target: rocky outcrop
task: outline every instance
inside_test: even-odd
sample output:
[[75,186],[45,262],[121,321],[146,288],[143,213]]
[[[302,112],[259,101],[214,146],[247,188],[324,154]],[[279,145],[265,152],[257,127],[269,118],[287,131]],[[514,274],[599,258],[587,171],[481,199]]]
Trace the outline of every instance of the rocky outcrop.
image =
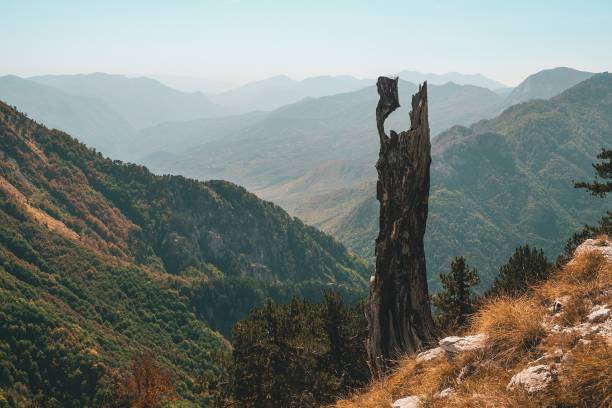
[[576,248],[575,253],[576,256],[583,253],[588,252],[595,252],[599,253],[603,256],[609,261],[612,261],[612,241],[605,239],[606,240],[596,239],[587,239]]
[[411,125],[410,130],[399,133],[391,131],[389,136],[385,133],[384,120],[399,106],[397,79],[379,77],[377,86],[380,98],[376,111],[377,128],[380,140],[379,158],[376,166],[378,173],[377,198],[380,203],[379,234],[376,240],[376,271],[371,284],[366,310],[369,327],[367,346],[370,367],[375,375],[382,375],[388,370],[389,362],[396,360],[402,353],[414,352],[433,341],[434,326],[428,301],[425,258],[423,238],[427,222],[430,179],[431,151],[428,119],[427,84],[423,84],[412,98]]

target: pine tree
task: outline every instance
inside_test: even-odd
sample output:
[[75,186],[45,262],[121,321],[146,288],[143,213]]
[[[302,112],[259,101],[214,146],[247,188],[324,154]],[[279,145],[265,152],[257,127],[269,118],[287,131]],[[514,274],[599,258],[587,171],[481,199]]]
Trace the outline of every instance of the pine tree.
[[[603,198],[607,196],[608,193],[612,193],[612,149],[603,149],[596,157],[602,161],[593,164],[596,174],[596,179],[589,183],[587,182],[581,182],[575,183],[575,188],[582,188],[588,191],[593,195]],[[590,235],[601,233],[612,234],[612,211],[607,211],[607,213],[600,221],[600,225],[597,227],[588,227],[585,229],[586,233],[590,232]]]
[[[605,197],[607,193],[612,192],[612,149],[607,150],[603,149],[596,157],[602,161],[599,163],[594,163],[593,166],[596,172],[596,179],[590,183],[582,182],[575,183],[575,188],[583,188],[595,195],[601,197]],[[602,182],[598,179],[611,180]]]
[[325,293],[323,316],[327,337],[329,341],[329,350],[326,357],[327,370],[337,377],[341,379],[340,390],[352,389],[361,386],[369,380],[369,371],[364,354],[364,341],[367,331],[367,325],[362,309],[362,305],[350,308],[344,303],[341,295],[333,290]]
[[440,275],[442,290],[437,294],[433,296],[433,301],[436,311],[435,316],[438,326],[443,330],[452,330],[462,328],[466,326],[468,316],[475,311],[475,304],[477,300],[477,296],[472,291],[472,287],[478,284],[480,280],[476,269],[470,269],[468,265],[463,257],[456,257],[451,264],[451,269],[447,275]]
[[329,403],[348,391],[365,385],[369,379],[365,348],[366,322],[361,308],[346,306],[339,294],[328,292],[323,303],[316,303],[294,299],[290,303],[281,305],[268,301],[264,307],[252,311],[249,316],[236,324],[234,330],[233,365],[230,369],[232,376],[231,398],[237,406],[248,408],[297,407],[303,408],[321,406]]
[[541,249],[531,248],[527,244],[516,249],[514,253],[507,263],[501,266],[499,274],[487,294],[489,296],[497,296],[506,295],[515,296],[524,293],[532,284],[547,278],[550,270],[551,265]]

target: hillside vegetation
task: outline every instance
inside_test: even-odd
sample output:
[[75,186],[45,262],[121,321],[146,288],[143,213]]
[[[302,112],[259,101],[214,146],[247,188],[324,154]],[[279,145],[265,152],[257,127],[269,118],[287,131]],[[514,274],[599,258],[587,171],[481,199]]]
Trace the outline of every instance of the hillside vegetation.
[[5,104],[0,104],[0,369],[0,402],[8,401],[13,407],[31,404],[72,407],[97,406],[112,397],[115,374],[139,353],[152,352],[160,365],[169,368],[180,398],[202,406],[207,404],[207,380],[218,371],[217,359],[230,348],[226,340],[213,329],[228,335],[232,324],[268,297],[284,302],[293,296],[319,298],[324,288],[333,288],[350,297],[362,296],[367,286],[365,265],[330,237],[292,218],[277,206],[260,200],[240,187],[224,181],[199,182],[176,176],[155,176],[143,167],[109,160],[63,133],[41,126]]
[[490,299],[471,319],[471,326],[464,337],[444,337],[436,348],[401,358],[395,371],[386,379],[374,383],[364,392],[337,402],[334,406],[338,408],[373,408],[388,407],[407,408],[432,407],[610,407],[612,403],[612,279],[612,243],[606,235],[579,245],[573,259],[554,273],[548,280],[533,287],[527,294],[516,297],[502,297]]

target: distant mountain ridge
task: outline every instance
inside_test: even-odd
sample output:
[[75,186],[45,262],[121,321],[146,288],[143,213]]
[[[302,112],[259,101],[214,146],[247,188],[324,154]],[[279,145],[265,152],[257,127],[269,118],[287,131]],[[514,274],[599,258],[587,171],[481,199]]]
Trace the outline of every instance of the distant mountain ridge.
[[558,68],[542,70],[528,77],[517,86],[507,97],[503,106],[507,107],[534,99],[547,99],[555,96],[567,89],[591,77],[595,73],[581,71],[565,67],[558,67]]
[[15,76],[0,77],[0,99],[5,101],[51,128],[56,128],[74,134],[81,141],[113,157],[123,157],[121,150],[136,133],[136,129],[130,124],[114,109],[102,100],[84,96],[78,96],[63,92],[57,88]]
[[179,91],[191,93],[196,92],[200,92],[206,94],[212,94],[227,91],[237,86],[232,83],[204,78],[190,76],[170,75],[133,75],[129,77],[147,77],[158,81],[169,87]]
[[211,102],[207,96],[201,93],[185,93],[166,86],[160,82],[149,78],[131,78],[121,75],[113,75],[102,73],[89,74],[36,76],[28,79],[33,81],[57,88],[64,92],[69,94],[94,98],[101,100],[123,115],[128,122],[137,129],[155,125],[167,121],[182,121],[226,114],[227,110]]
[[[258,116],[235,117],[231,124],[222,129],[209,126],[220,121],[202,121],[185,124],[164,124],[164,132],[173,137],[173,145],[159,152],[159,144],[147,145],[147,139],[161,140],[160,127],[142,130],[135,140],[140,149],[140,156],[134,156],[134,160],[141,160],[156,171],[183,174],[201,179],[218,178],[231,180],[256,190],[268,189],[301,176],[311,169],[329,162],[340,160],[372,162],[376,155],[376,139],[371,137],[375,130],[372,106],[376,106],[377,96],[374,85],[360,90],[317,98],[306,99]],[[429,93],[432,130],[434,134],[457,123],[468,124],[475,120],[494,116],[502,97],[485,88],[448,83],[444,85],[431,85]],[[406,104],[389,118],[388,127],[397,127],[409,113]],[[410,96],[416,89],[416,85],[402,81],[400,88],[402,100],[409,100]],[[192,136],[183,136],[182,129],[200,126],[200,133],[194,128],[190,131]],[[263,195],[268,199],[277,200],[276,196]]]
[[[222,105],[238,108],[244,110],[273,110],[285,105],[294,103],[309,97],[315,98],[354,91],[373,85],[376,79],[358,79],[349,75],[307,77],[302,80],[295,80],[285,75],[278,75],[263,80],[255,81],[216,95],[211,95],[212,100]],[[414,71],[405,70],[397,74],[403,80],[414,83],[418,83],[428,80],[431,84],[442,85],[451,82],[461,85],[472,85],[493,90],[505,88],[505,85],[479,74],[463,74],[455,72],[443,74],[426,74]]]
[[485,88],[492,90],[507,88],[507,86],[495,80],[488,78],[481,74],[466,74],[455,72],[450,72],[442,74],[426,73],[408,70],[403,70],[397,74],[400,78],[408,82],[419,83],[426,81],[431,84],[441,85],[446,83],[451,82],[461,85],[472,85]]
[[366,79],[358,79],[351,76],[327,76],[311,77],[300,81],[292,79],[285,75],[279,75],[262,80],[252,82],[231,90],[211,96],[212,100],[221,105],[237,108],[246,111],[261,110],[270,111],[285,105],[297,102],[307,97],[319,97],[354,91],[372,84],[374,80]]

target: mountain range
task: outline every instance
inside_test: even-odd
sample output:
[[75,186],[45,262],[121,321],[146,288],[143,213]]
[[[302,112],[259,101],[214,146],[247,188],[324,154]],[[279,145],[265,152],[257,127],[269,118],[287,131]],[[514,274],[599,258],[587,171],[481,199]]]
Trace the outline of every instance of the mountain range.
[[[132,136],[118,146],[122,154],[117,156],[146,164],[157,173],[181,174],[200,179],[225,179],[245,186],[259,196],[277,203],[294,215],[338,237],[353,250],[365,257],[371,257],[377,204],[373,199],[374,163],[377,150],[373,113],[378,98],[372,85],[358,90],[315,98],[310,97],[271,111],[158,123],[153,126],[135,131]],[[529,77],[507,96],[483,87],[450,83],[429,86],[430,120],[434,136],[455,125],[467,125],[499,115],[509,103],[556,95],[593,74],[564,68],[540,71]],[[265,91],[270,82],[279,84],[279,89],[299,83],[286,77],[278,77],[272,80],[246,86],[255,93]],[[409,109],[402,107],[387,120],[388,128],[403,129]],[[400,80],[400,101],[407,101],[416,88],[415,84]],[[98,95],[97,102],[108,105],[122,95],[110,93],[106,103]],[[305,82],[323,84],[339,77],[320,77]],[[57,83],[53,88],[65,98],[84,98],[62,91]],[[94,75],[73,78],[67,82],[97,80]],[[445,260],[436,261],[434,276],[445,267]],[[66,130],[66,125],[52,125],[63,121],[59,114],[49,124]],[[492,260],[481,265],[489,270],[488,275],[494,275]],[[31,104],[35,97],[31,96],[16,106]],[[348,77],[341,77],[341,82],[359,84]],[[0,95],[5,87],[0,80]],[[547,246],[553,252],[557,246]],[[92,84],[84,89],[96,88]]]
[[[340,160],[371,162],[376,155],[375,123],[372,107],[378,102],[374,85],[361,90],[305,100],[285,106],[265,114],[250,114],[226,120],[232,124],[219,129],[220,120],[201,120],[188,123],[165,124],[140,131],[134,140],[138,153],[131,159],[147,164],[155,171],[183,174],[201,179],[221,178],[235,181],[257,192],[294,179],[319,166]],[[469,124],[484,117],[494,116],[501,97],[488,89],[450,83],[429,86],[432,132],[437,133],[455,124]],[[389,118],[389,126],[397,126],[408,114],[408,106],[400,109]],[[416,89],[416,84],[401,81],[400,89],[402,100],[407,100]],[[336,182],[325,176],[321,182]],[[168,147],[169,134],[173,143]],[[274,200],[278,197],[265,196]]]
[[442,74],[426,73],[422,73],[417,71],[403,70],[396,75],[407,82],[420,83],[426,81],[431,84],[441,85],[446,83],[451,82],[461,85],[472,85],[485,88],[496,91],[509,88],[508,86],[487,77],[481,74],[464,74],[456,72],[450,72]]
[[130,78],[120,75],[112,75],[100,73],[83,75],[55,75],[37,76],[28,78],[35,82],[55,87],[68,94],[99,99],[120,112],[131,125],[138,129],[150,126],[167,121],[181,121],[217,115],[228,112],[223,108],[216,105],[205,95],[199,92],[190,93],[180,92],[152,79],[142,77],[136,78]]
[[[166,123],[184,122],[192,120],[215,122],[213,117],[232,116],[230,129],[251,124],[250,115],[243,119],[238,116],[248,110],[265,111],[308,99],[359,91],[372,85],[374,81],[346,76],[320,76],[297,81],[282,75],[248,84],[219,93],[203,94],[199,92],[188,92],[197,78],[162,76],[151,78],[94,73],[83,75],[50,75],[26,78],[12,76],[0,77],[0,98],[48,125],[69,132],[83,142],[113,157],[121,159],[139,159],[145,154],[129,155],[126,151],[139,131]],[[511,88],[496,88],[500,84],[479,74],[469,75],[455,73],[441,74],[423,74],[413,71],[401,71],[400,76],[416,81],[427,79],[432,84],[443,84],[450,93],[439,92],[439,99],[432,104],[439,108],[439,118],[434,125],[435,133],[454,124],[468,124],[474,121],[492,116],[516,101],[553,96],[591,74],[564,68],[541,72],[528,79],[516,89],[511,97],[505,97]],[[164,124],[163,128],[171,132],[164,138],[174,144],[171,125]],[[180,144],[176,148],[186,148],[197,142]],[[172,84],[183,90],[174,90],[161,82]],[[153,148],[145,144],[143,150],[153,154]],[[453,84],[470,86],[453,90]],[[171,150],[162,148],[157,151],[160,155]],[[194,134],[198,132],[195,125],[190,124]],[[218,106],[217,101],[231,106]],[[216,126],[221,134],[225,130]],[[544,94],[537,89],[547,89]],[[202,138],[208,133],[203,129]]]
[[[495,120],[504,120],[506,129],[496,139],[466,138],[466,142],[450,149],[449,134],[465,132],[452,124],[471,124],[478,130],[490,122],[477,120],[497,115],[503,107],[503,97],[483,88],[446,84],[429,86],[431,127],[434,134],[445,127],[452,127],[433,139],[434,155],[432,198],[432,224],[428,233],[428,251],[433,286],[438,274],[444,272],[453,256],[460,255],[468,237],[462,228],[471,230],[469,250],[465,254],[483,273],[483,286],[487,285],[496,274],[496,269],[522,240],[543,247],[552,257],[559,252],[566,237],[582,223],[591,222],[601,209],[588,200],[572,189],[572,178],[588,177],[590,165],[598,149],[606,144],[608,122],[594,121],[600,127],[593,133],[584,131],[593,114],[608,121],[605,112],[592,112],[569,115],[563,123],[536,112],[548,106],[543,100],[527,102],[509,108]],[[172,131],[173,127],[143,130],[137,137],[138,145],[155,148],[157,140],[164,140],[166,134],[176,135],[171,149],[160,149],[141,159],[158,172],[184,174],[198,178],[225,178],[246,186],[260,196],[278,203],[289,212],[335,236],[360,255],[371,259],[377,228],[377,203],[374,198],[375,172],[373,166],[377,150],[373,112],[378,97],[372,87],[358,91],[298,102],[261,116],[249,116],[250,123],[241,129],[234,128],[225,133],[216,128],[196,130],[197,123],[176,125],[182,131]],[[506,197],[518,211],[509,218],[499,209],[504,206],[498,201],[490,203],[471,189],[481,189],[479,179],[459,182],[450,178],[440,178],[446,165],[455,161],[482,170],[475,174],[467,168],[456,169],[457,174],[486,178],[488,173],[507,162],[494,160],[496,149],[506,150],[510,164],[490,184],[541,195],[541,200],[531,200],[515,191]],[[557,80],[558,70],[550,70],[531,76],[516,89],[541,89],[547,83],[554,83],[559,93],[573,84],[578,76],[591,77],[586,72],[563,76],[569,81]],[[571,170],[538,173],[541,169],[530,169],[524,162],[529,149],[519,149],[513,139],[517,137],[528,139],[528,144],[538,144],[543,163],[565,163]],[[572,121],[574,127],[568,134],[568,145],[577,144],[580,148],[557,151],[543,146],[554,141],[546,139],[558,129],[571,127],[566,121]],[[389,117],[387,127],[400,130],[407,121],[407,109]],[[415,89],[414,85],[400,80],[400,101],[408,100]],[[182,134],[203,143],[180,152]],[[507,179],[503,173],[512,169],[519,174]],[[510,120],[507,115],[519,108],[520,115]],[[499,147],[486,150],[487,143],[499,143]],[[596,109],[606,109],[604,102]],[[536,221],[545,219],[543,210],[550,221]],[[467,214],[461,208],[470,209]]]
[[292,79],[284,75],[280,75],[258,81],[252,82],[228,91],[210,96],[212,100],[221,105],[232,107],[241,111],[272,110],[288,104],[297,102],[305,98],[318,97],[353,91],[371,85],[374,81],[367,79],[358,79],[351,76],[327,76],[311,77],[300,81]]
[[79,140],[86,144],[114,157],[121,157],[121,146],[134,137],[136,130],[121,114],[101,100],[85,96],[79,96],[66,93],[54,87],[45,85],[15,76],[0,77],[0,99],[18,107],[22,111],[51,128],[57,128],[79,136]]
[[[444,273],[453,256],[465,256],[471,264],[479,269],[485,285],[496,275],[498,266],[511,254],[514,248],[526,242],[544,249],[550,257],[561,253],[565,241],[584,224],[594,222],[605,210],[607,204],[572,188],[574,180],[590,179],[592,172],[591,163],[600,149],[612,147],[612,74],[597,74],[549,100],[535,100],[508,108],[496,118],[479,122],[469,127],[456,126],[439,135],[432,143],[432,178],[429,221],[426,236],[426,249],[430,274]],[[326,229],[366,257],[373,255],[372,242],[376,236],[378,207],[375,197],[375,181],[370,181],[343,193],[345,210],[342,216]],[[329,193],[312,202],[329,202]],[[309,202],[309,211],[316,207],[315,203]]]

